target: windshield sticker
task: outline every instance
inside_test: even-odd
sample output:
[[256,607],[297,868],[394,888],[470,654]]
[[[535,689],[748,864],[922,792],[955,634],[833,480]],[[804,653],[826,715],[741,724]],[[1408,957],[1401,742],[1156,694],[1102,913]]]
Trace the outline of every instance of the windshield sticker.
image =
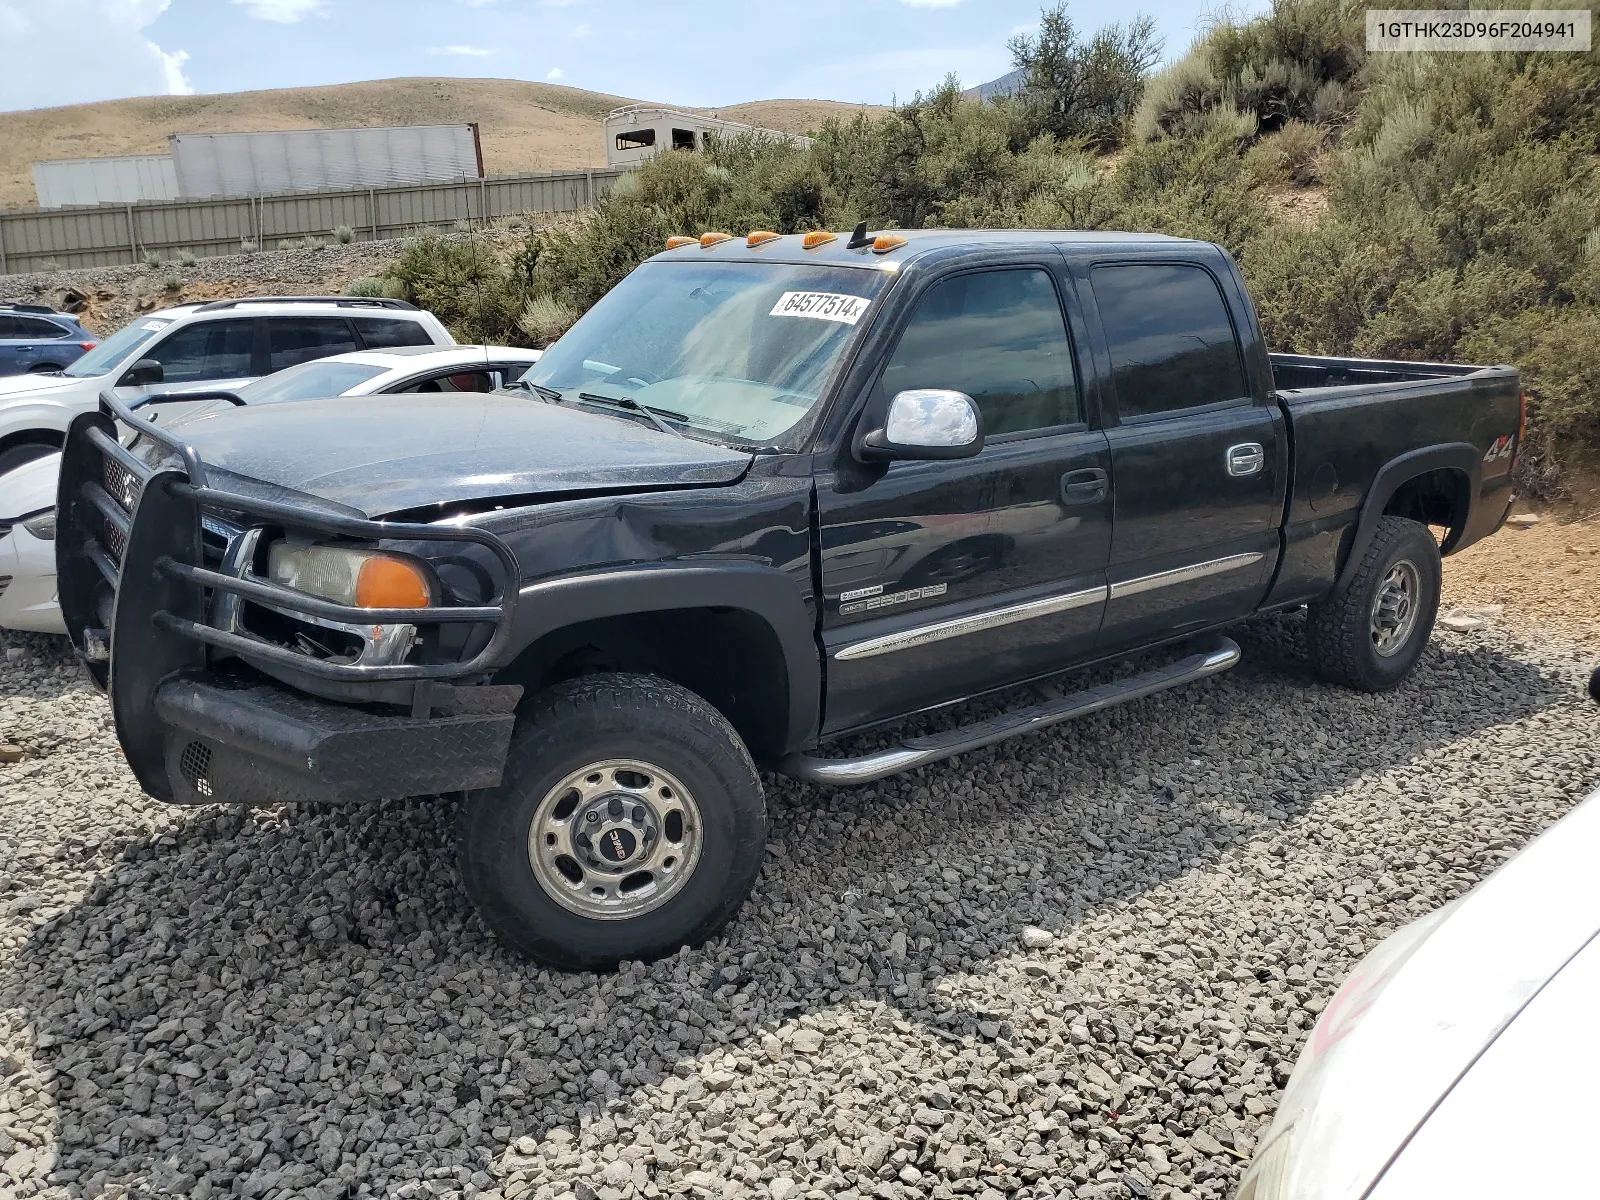
[[864,313],[869,303],[869,299],[845,294],[799,291],[784,292],[768,315],[808,317],[855,325]]
[[167,321],[156,320],[145,322],[140,328],[146,331],[158,331],[166,327],[171,322]]

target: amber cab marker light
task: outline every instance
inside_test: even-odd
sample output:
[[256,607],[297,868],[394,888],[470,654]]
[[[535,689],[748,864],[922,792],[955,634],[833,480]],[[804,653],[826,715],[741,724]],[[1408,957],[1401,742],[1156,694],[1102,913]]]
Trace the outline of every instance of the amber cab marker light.
[[356,606],[362,608],[423,608],[431,606],[430,586],[419,568],[398,559],[374,556],[363,563],[358,576],[355,596]]
[[709,248],[721,242],[732,240],[732,235],[724,232],[713,232],[702,233],[699,241],[702,248]]
[[666,249],[670,251],[683,246],[699,244],[699,239],[692,237],[680,235],[669,237],[666,242]]
[[779,239],[781,235],[773,231],[757,230],[749,233],[746,240],[748,246],[755,247]]
[[880,234],[872,242],[873,253],[884,254],[906,244],[907,239],[902,236],[893,234]]
[[810,250],[837,240],[837,234],[827,231],[810,231],[803,238],[803,249]]

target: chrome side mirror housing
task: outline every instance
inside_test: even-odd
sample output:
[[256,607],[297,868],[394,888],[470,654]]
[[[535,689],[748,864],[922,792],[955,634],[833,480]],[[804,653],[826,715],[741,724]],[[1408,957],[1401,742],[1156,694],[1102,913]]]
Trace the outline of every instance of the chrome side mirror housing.
[[977,454],[984,448],[981,416],[975,402],[965,392],[943,389],[911,389],[898,392],[891,401],[881,426],[870,431],[860,440],[860,456],[869,460],[931,460],[969,458]]

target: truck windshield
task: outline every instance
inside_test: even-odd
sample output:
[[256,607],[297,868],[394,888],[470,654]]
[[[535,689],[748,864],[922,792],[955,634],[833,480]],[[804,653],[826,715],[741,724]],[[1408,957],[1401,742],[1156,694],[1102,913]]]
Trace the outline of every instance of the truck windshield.
[[771,445],[808,416],[844,347],[886,282],[884,273],[845,267],[743,262],[644,263],[606,295],[545,353],[521,378],[524,384],[561,393],[563,399],[583,403],[580,396],[614,399],[628,397],[667,420],[739,445]]
[[99,344],[94,350],[87,352],[66,368],[65,374],[74,377],[91,377],[105,374],[117,366],[136,348],[143,346],[172,322],[167,318],[147,318],[133,322]]

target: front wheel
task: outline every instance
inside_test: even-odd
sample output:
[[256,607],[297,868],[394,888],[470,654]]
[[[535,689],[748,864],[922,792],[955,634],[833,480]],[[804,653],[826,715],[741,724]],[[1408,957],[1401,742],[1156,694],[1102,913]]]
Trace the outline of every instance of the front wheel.
[[1387,515],[1381,519],[1348,584],[1310,610],[1307,631],[1311,662],[1324,677],[1358,690],[1374,692],[1394,688],[1413,670],[1429,639],[1438,610],[1442,575],[1438,544],[1427,526],[1412,520]]
[[608,969],[625,960],[650,960],[708,939],[724,926],[747,898],[763,862],[766,823],[763,792],[758,774],[738,734],[716,710],[695,694],[656,676],[605,674],[565,682],[535,696],[519,716],[501,786],[471,794],[462,809],[458,840],[465,888],[496,936],[517,952],[565,969]]

